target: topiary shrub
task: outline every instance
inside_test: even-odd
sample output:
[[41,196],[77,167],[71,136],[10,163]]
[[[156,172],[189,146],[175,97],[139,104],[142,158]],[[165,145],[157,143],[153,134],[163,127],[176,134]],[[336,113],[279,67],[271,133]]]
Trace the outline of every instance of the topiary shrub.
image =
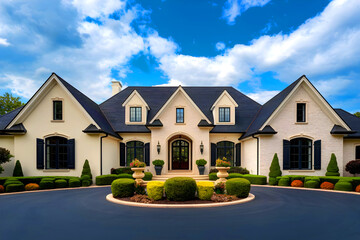
[[269,177],[269,185],[277,185],[278,183],[278,182],[277,178],[273,177]]
[[[247,174],[251,173],[245,168],[239,167],[230,167],[230,170],[229,168],[228,173],[236,173],[243,174]],[[217,169],[215,169],[216,171],[217,173]]]
[[307,188],[319,188],[320,186],[320,181],[313,180],[309,180],[307,181],[306,181],[304,185],[306,189]]
[[80,187],[81,186],[81,182],[80,179],[70,179],[69,182],[69,186],[70,188],[75,187]]
[[[360,193],[360,185],[358,185],[355,189],[355,191]],[[1,189],[0,191],[1,193]]]
[[167,179],[164,186],[167,199],[171,201],[185,201],[194,199],[196,190],[197,189],[196,182],[193,178],[187,177],[176,177],[168,179]]
[[130,167],[123,167],[121,168],[115,168],[117,169],[112,168],[111,170],[111,174],[131,174],[132,176],[133,172]]
[[300,180],[295,180],[291,182],[291,186],[294,187],[304,187],[304,183]]
[[59,180],[55,180],[55,188],[67,188],[68,186],[68,184],[66,180],[62,179],[57,179]]
[[[275,153],[270,167],[269,176],[271,178],[275,178],[282,175],[281,169],[279,164],[279,160],[277,154],[278,153]],[[272,185],[276,185],[274,184],[270,184],[270,181],[269,179],[269,184]],[[272,180],[271,182],[273,183],[276,181]]]
[[353,191],[353,186],[351,181],[345,181],[341,180],[337,182],[334,187],[334,190],[345,191]]
[[30,191],[39,190],[40,188],[40,186],[38,184],[34,183],[30,183],[26,185],[25,186],[25,191]]
[[[92,183],[92,176],[90,167],[89,163],[90,162],[86,159],[84,163],[82,172],[81,177],[82,179],[82,177],[87,175],[88,177],[89,175],[89,179],[85,180],[87,181],[85,182],[86,186],[90,186]],[[88,182],[90,179],[90,184],[88,184]]]
[[4,186],[2,185],[0,185],[0,193],[4,193],[5,191]]
[[308,176],[310,177],[305,177],[305,182],[310,181],[315,181],[319,182],[320,185],[320,178],[315,176]]
[[214,183],[207,181],[203,181],[205,182],[197,182],[198,198],[201,200],[207,200],[207,201],[211,200],[211,198],[214,192]]
[[24,184],[20,182],[21,183],[13,183],[6,186],[6,192],[15,192],[24,191]]
[[55,186],[54,181],[48,180],[41,180],[39,184],[41,190],[42,189],[53,189]]
[[234,195],[240,198],[244,198],[248,197],[250,191],[251,185],[250,181],[246,179],[240,178],[235,178],[227,181],[226,182],[226,191],[228,195]]
[[349,162],[346,165],[345,170],[350,173],[353,174],[359,174],[360,172],[360,160],[353,160]]
[[148,197],[153,200],[158,201],[156,200],[161,200],[163,196],[164,190],[164,184],[166,183],[159,181],[152,181],[147,184],[147,189]]
[[151,181],[153,176],[154,175],[150,172],[144,172],[145,175],[143,179],[145,181]]
[[79,179],[81,179],[81,183],[83,187],[87,187],[91,185],[92,183],[92,181],[90,175],[84,175]]
[[327,168],[327,171],[325,175],[328,176],[340,176],[339,170],[335,154],[333,152],[331,155],[331,158]]
[[23,173],[20,161],[18,160],[17,159],[13,172],[13,176],[16,177],[20,177],[24,176]]
[[4,185],[3,185],[6,190],[6,188],[7,186],[11,184],[17,184],[21,183],[19,180],[15,179],[9,179],[5,181]]
[[209,180],[213,180],[214,181],[218,179],[217,174],[216,172],[212,172],[214,173],[210,173],[209,176]]
[[104,175],[98,176],[96,178],[96,185],[111,185],[112,182],[117,179],[122,178],[126,178],[133,179],[132,176],[133,175],[127,174],[112,174],[108,175]]
[[290,186],[290,178],[288,177],[281,177],[278,182],[278,186]]
[[260,185],[266,185],[267,183],[267,177],[262,175],[256,175],[246,174],[241,177],[244,178],[248,180],[251,184]]
[[133,179],[129,179],[124,178],[120,179],[117,179],[112,182],[111,187],[113,197],[118,198],[130,197],[134,195],[135,187],[135,182]]
[[332,190],[334,189],[334,184],[330,182],[323,182],[320,186],[321,189],[325,189]]

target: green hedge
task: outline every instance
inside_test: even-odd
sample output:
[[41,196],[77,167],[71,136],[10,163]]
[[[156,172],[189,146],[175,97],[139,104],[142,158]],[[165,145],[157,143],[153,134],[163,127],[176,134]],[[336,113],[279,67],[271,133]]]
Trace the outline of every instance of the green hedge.
[[135,187],[135,182],[133,179],[123,178],[121,179],[117,179],[112,182],[111,187],[113,197],[119,197],[121,198],[126,197],[130,197],[134,195]]
[[12,183],[6,186],[6,192],[17,192],[26,190],[24,188],[24,184],[20,182],[21,183]]
[[197,188],[196,182],[193,178],[187,177],[175,177],[173,178],[167,179],[165,183],[165,191],[167,199],[171,201],[185,201],[194,199],[196,190]]
[[308,180],[304,183],[304,187],[307,188],[319,188],[320,186],[320,181],[315,180],[317,179],[310,180],[312,179]]
[[96,185],[111,185],[113,181],[120,178],[124,178],[133,179],[131,174],[111,174],[109,175],[105,175],[97,176],[96,179]]
[[92,184],[92,180],[90,175],[82,175],[81,178],[81,184],[83,187],[87,187],[91,185]]
[[216,172],[212,172],[214,173],[210,173],[209,176],[209,180],[210,180],[214,181],[218,179],[217,174]]
[[81,186],[81,182],[80,179],[77,179],[73,178],[75,179],[70,179],[69,182],[69,186],[70,188],[75,187],[80,187]]
[[115,174],[117,175],[126,173],[127,174],[131,174],[132,176],[133,172],[130,167],[124,167],[122,168],[112,168],[110,172],[112,173],[110,174]]
[[41,180],[39,184],[40,188],[41,189],[53,189],[55,186],[54,181],[46,180],[42,180],[42,182]]
[[151,181],[153,176],[154,175],[150,172],[146,172],[144,173],[145,175],[143,179],[145,181]]
[[59,180],[55,180],[55,188],[67,188],[68,186],[68,182],[64,179],[57,179]]
[[285,176],[281,177],[280,177],[278,181],[278,186],[290,186],[290,178]]
[[227,181],[226,182],[226,190],[227,194],[232,195],[234,195],[240,198],[244,198],[248,197],[250,191],[251,185],[250,181],[246,179],[242,178],[234,178]]
[[[251,184],[264,185],[268,184],[267,183],[267,177],[262,175],[243,174],[236,173],[229,173],[229,175],[227,178],[227,179],[238,178],[244,178],[250,181]],[[210,173],[209,176],[209,180],[213,180],[213,181],[218,179],[217,175],[216,174],[218,173]]]
[[345,180],[342,180],[338,181],[335,185],[334,190],[347,191],[353,191],[354,187],[353,189],[352,181],[347,180],[343,181]]
[[41,180],[45,178],[45,180],[49,178],[50,179],[54,181],[58,179],[64,179],[67,181],[69,181],[71,179],[80,179],[79,177],[69,176],[31,176],[29,177],[4,177],[0,178],[0,185],[2,185],[4,184],[6,180],[13,179],[19,180],[21,182],[25,185],[29,184],[30,183],[35,183],[39,184]]

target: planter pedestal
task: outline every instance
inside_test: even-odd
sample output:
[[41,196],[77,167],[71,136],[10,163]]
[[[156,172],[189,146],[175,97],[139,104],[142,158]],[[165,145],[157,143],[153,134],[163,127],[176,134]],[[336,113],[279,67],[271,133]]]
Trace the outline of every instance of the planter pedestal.
[[135,178],[136,183],[138,184],[142,184],[143,182],[142,178],[146,175],[142,172],[146,169],[144,168],[131,168],[131,170],[135,172],[133,173],[132,177]]
[[216,167],[216,168],[218,171],[217,176],[219,179],[215,181],[215,185],[221,182],[225,182],[224,183],[228,180],[226,179],[229,175],[227,171],[231,168],[229,167]]

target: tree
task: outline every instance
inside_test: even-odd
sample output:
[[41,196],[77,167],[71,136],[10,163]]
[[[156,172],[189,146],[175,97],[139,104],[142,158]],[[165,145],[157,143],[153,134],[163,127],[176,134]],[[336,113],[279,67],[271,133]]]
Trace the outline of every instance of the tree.
[[20,177],[24,176],[23,173],[20,161],[18,160],[17,159],[13,173],[13,176],[16,177]]
[[4,170],[1,166],[1,164],[11,161],[11,158],[14,156],[10,154],[10,151],[4,148],[0,147],[0,173]]
[[331,156],[331,158],[327,168],[327,171],[325,175],[328,176],[340,176],[339,170],[336,157],[334,153],[332,153]]
[[360,112],[356,112],[355,114],[354,112],[354,115],[360,118]]
[[6,92],[3,96],[0,96],[0,115],[3,115],[15,109],[24,105],[25,104],[20,101],[20,97],[13,97],[11,93]]
[[275,153],[270,167],[269,178],[269,184],[272,185],[276,185],[276,177],[281,176],[282,174],[281,169],[279,164],[279,160],[277,154],[278,153]]
[[360,160],[353,160],[349,162],[346,165],[346,166],[345,170],[350,173],[353,174],[360,174]]

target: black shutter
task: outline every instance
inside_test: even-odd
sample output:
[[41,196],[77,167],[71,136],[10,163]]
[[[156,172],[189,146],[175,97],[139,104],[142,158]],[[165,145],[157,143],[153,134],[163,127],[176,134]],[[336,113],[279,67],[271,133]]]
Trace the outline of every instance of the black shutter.
[[211,143],[211,166],[215,166],[216,165],[217,153],[217,147],[215,143]]
[[290,168],[290,141],[287,140],[283,140],[283,170],[289,170]]
[[146,166],[150,166],[150,150],[149,145],[151,144],[147,143],[144,145],[145,155],[145,162]]
[[358,160],[360,159],[360,146],[356,146],[355,152],[356,150],[355,155],[355,159]]
[[68,148],[68,169],[75,169],[75,139],[69,139],[67,144]]
[[236,146],[236,166],[241,166],[241,143],[237,143]]
[[126,161],[125,163],[126,156],[125,143],[122,143],[121,141],[120,146],[120,166],[126,166]]
[[318,140],[314,142],[314,169],[316,170],[320,170],[321,168],[321,140]]
[[37,138],[36,140],[37,148],[36,155],[37,153],[37,169],[44,169],[44,140],[42,139]]

